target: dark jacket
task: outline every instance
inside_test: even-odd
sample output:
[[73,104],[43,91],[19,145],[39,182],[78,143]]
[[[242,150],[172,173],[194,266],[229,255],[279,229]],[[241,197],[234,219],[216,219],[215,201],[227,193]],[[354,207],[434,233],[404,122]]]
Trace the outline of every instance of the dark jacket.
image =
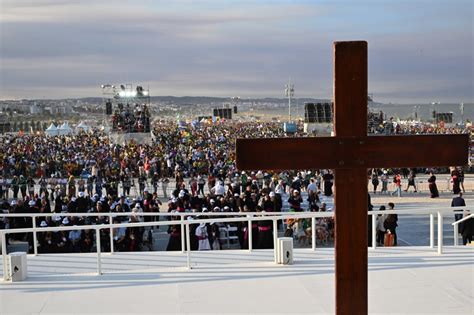
[[462,197],[456,197],[454,198],[453,199],[451,205],[453,207],[466,206],[465,201]]
[[398,216],[395,214],[389,214],[384,222],[384,227],[386,230],[390,230],[391,234],[396,233],[396,227],[398,226],[397,222],[398,220]]
[[460,223],[459,231],[462,236],[464,237],[473,236],[474,234],[474,218],[470,218],[470,219]]

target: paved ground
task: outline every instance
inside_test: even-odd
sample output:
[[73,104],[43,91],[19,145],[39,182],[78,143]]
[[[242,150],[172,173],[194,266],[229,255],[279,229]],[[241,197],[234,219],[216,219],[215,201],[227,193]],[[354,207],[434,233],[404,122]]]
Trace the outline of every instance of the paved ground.
[[[221,251],[197,252],[192,254],[193,270],[185,270],[186,255],[175,252],[161,252],[121,253],[103,256],[104,275],[95,277],[96,259],[95,254],[73,254],[28,256],[29,278],[24,282],[0,284],[0,314],[129,313],[151,313],[276,314],[334,314],[334,254],[332,249],[326,248],[315,251],[298,249],[294,253],[295,264],[290,266],[274,265],[272,251],[262,250],[250,253],[246,251]],[[474,247],[446,248],[444,255],[437,255],[434,249],[415,247],[399,247],[369,250],[369,266],[368,281],[370,314],[472,314],[474,309]]]

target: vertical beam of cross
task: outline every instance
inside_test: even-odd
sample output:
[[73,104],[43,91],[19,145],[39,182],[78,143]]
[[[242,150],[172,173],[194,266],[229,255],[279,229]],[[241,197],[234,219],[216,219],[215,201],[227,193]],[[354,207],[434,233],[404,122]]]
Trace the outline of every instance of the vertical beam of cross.
[[355,42],[335,42],[334,47],[334,91],[335,113],[334,117],[335,137],[307,138],[251,139],[237,139],[236,145],[237,165],[238,170],[279,170],[325,168],[335,169],[336,184],[335,191],[335,203],[336,207],[335,220],[336,314],[368,314],[368,232],[367,223],[368,197],[367,168],[394,167],[408,167],[458,165],[465,165],[467,161],[469,141],[468,135],[379,136],[367,138],[367,42],[361,40]]
[[[343,168],[345,161],[340,159],[339,164],[341,168],[335,169],[335,179],[337,183],[335,190],[335,202],[336,206],[335,223],[335,260],[336,282],[336,314],[367,314],[368,310],[367,280],[368,268],[367,209],[368,205],[367,172],[366,168]],[[367,130],[367,42],[363,41],[355,42],[334,42],[334,123],[335,135],[339,137],[366,137]]]

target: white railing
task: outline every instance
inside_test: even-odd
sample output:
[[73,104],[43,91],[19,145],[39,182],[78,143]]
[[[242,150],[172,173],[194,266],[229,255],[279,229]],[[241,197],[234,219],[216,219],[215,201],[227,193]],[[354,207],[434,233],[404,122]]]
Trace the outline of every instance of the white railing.
[[[123,227],[140,227],[170,225],[180,224],[185,227],[186,250],[187,256],[187,268],[191,269],[190,232],[190,224],[211,223],[224,223],[248,221],[250,230],[251,230],[253,221],[258,221],[273,220],[273,230],[277,232],[277,221],[290,218],[294,219],[332,217],[333,213],[302,212],[270,213],[204,213],[204,215],[217,216],[241,216],[236,218],[198,219],[189,220],[184,220],[185,217],[192,217],[202,215],[202,213],[140,213],[140,215],[147,216],[156,216],[160,215],[167,216],[181,216],[180,220],[160,221],[133,223],[123,223],[92,225],[72,226],[50,227],[40,227],[0,230],[0,234],[2,246],[2,255],[4,271],[4,281],[8,277],[6,269],[7,259],[6,234],[24,233],[51,232],[74,230],[95,230],[96,236],[97,266],[97,274],[102,274],[100,229],[111,229]],[[135,214],[137,213],[109,213],[105,214],[91,213],[75,213],[70,216],[120,216]],[[42,217],[46,214],[3,214],[4,217]],[[251,250],[252,236],[249,231],[249,250]],[[277,257],[276,246],[274,246],[274,259],[276,263]],[[273,233],[274,237],[273,241],[275,245],[277,242],[277,233]],[[314,251],[316,247],[315,241],[312,246]],[[47,214],[46,216],[58,215],[56,214]],[[315,219],[312,220],[314,230]],[[113,239],[111,239],[111,246],[113,246]],[[184,245],[181,250],[184,252]],[[185,240],[183,236],[182,243]],[[69,216],[68,214],[63,216]]]
[[[102,275],[100,229],[110,229],[110,254],[114,253],[113,229],[117,228],[181,225],[181,251],[187,253],[187,268],[191,269],[190,228],[190,224],[211,223],[226,223],[248,221],[248,250],[252,252],[252,222],[256,221],[273,220],[273,232],[277,230],[277,221],[288,219],[304,219],[311,218],[312,242],[312,250],[316,250],[316,218],[334,217],[334,212],[207,212],[203,213],[199,212],[158,213],[160,212],[126,213],[116,212],[112,213],[8,213],[0,214],[0,217],[32,217],[33,228],[6,229],[0,231],[1,246],[4,272],[4,280],[8,277],[6,272],[7,256],[6,235],[18,233],[33,233],[34,254],[37,255],[37,232],[51,232],[77,230],[95,230],[96,236],[97,266],[97,273]],[[438,215],[438,253],[443,254],[443,216],[467,208],[465,207],[443,207],[435,209],[405,208],[397,210],[379,210],[369,211],[367,215],[372,215],[372,248],[376,250],[376,215],[381,214],[430,214],[430,247],[434,248],[434,214]],[[51,227],[36,227],[36,217],[58,216],[66,217],[109,217],[109,224]],[[113,218],[119,216],[130,216],[132,215],[138,216],[169,217],[181,217],[177,220],[125,223],[111,223]],[[274,254],[274,261],[277,262],[277,248],[276,248],[278,232],[273,234]],[[219,217],[225,217],[234,216],[229,218],[211,218],[190,220],[189,218],[198,216]]]
[[469,219],[474,218],[474,213],[473,213],[453,223],[452,224],[452,225],[454,229],[454,245],[457,246],[458,246],[459,230],[459,224]]

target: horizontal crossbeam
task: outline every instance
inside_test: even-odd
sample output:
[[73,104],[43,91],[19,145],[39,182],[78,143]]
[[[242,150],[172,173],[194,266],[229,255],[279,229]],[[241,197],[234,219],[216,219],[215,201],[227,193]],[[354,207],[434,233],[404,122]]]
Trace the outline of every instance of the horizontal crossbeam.
[[465,134],[455,135],[381,136],[353,137],[319,137],[297,138],[238,139],[236,144],[237,166],[238,170],[275,170],[316,169],[324,168],[331,169],[399,167],[427,167],[461,165],[467,164],[469,143],[469,136]]

